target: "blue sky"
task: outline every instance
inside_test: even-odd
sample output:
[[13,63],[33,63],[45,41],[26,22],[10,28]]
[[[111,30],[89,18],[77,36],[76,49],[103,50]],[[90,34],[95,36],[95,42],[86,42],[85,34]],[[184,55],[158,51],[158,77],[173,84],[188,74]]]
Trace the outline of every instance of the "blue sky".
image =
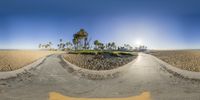
[[133,46],[140,44],[146,45],[151,49],[200,49],[200,2],[197,0],[0,0],[0,49],[36,49],[39,43],[44,43],[51,41],[56,46],[60,38],[66,41],[71,41],[73,34],[77,32],[80,28],[84,28],[89,34],[89,36],[93,41],[97,39],[105,43],[113,41],[119,45],[123,45],[125,43],[131,44]]

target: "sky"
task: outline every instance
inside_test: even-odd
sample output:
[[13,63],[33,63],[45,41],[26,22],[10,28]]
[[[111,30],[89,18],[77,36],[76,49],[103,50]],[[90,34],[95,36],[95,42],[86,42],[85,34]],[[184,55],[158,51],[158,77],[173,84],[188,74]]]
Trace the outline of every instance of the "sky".
[[53,42],[55,48],[61,37],[65,41],[71,41],[74,33],[76,33],[80,28],[84,28],[89,34],[91,42],[97,39],[104,43],[111,42],[116,42],[117,45],[121,46],[124,44],[129,44],[133,46],[146,45],[150,49],[200,49],[200,1],[198,0],[0,0],[0,49],[37,49],[39,44],[44,43]]

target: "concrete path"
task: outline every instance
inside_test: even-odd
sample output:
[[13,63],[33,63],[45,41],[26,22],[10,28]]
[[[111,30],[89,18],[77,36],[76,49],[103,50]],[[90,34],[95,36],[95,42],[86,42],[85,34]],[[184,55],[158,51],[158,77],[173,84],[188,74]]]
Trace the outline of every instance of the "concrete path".
[[55,92],[60,93],[67,96],[76,97],[93,97],[97,98],[108,97],[127,97],[131,96],[138,95],[144,92],[150,92],[152,100],[200,100],[200,81],[190,80],[174,76],[163,69],[159,62],[152,57],[146,54],[140,54],[134,64],[130,65],[128,72],[118,77],[112,79],[100,80],[90,80],[86,78],[81,78],[73,74],[73,71],[66,68],[68,67],[62,59],[60,55],[53,55],[47,58],[39,67],[39,69],[34,69],[24,74],[18,75],[18,77],[4,80],[0,80],[0,100],[49,100],[49,92]]

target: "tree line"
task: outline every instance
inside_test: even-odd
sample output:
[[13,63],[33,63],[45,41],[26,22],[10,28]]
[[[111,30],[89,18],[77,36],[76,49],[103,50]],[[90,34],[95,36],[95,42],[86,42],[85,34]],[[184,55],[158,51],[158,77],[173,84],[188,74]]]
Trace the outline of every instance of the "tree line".
[[57,45],[57,49],[52,48],[53,43],[51,42],[49,42],[45,44],[39,44],[39,48],[42,49],[59,50],[93,50],[91,49],[96,50],[113,50],[128,51],[139,50],[143,51],[147,50],[147,47],[142,45],[143,46],[141,46],[134,48],[130,45],[129,44],[125,44],[122,46],[117,46],[115,42],[103,43],[101,41],[97,40],[96,39],[93,43],[94,47],[90,44],[91,40],[91,39],[92,38],[88,39],[88,35],[89,35],[84,29],[80,29],[79,31],[74,34],[73,33],[73,38],[71,43],[70,41],[64,42],[63,39],[60,39],[58,44]]

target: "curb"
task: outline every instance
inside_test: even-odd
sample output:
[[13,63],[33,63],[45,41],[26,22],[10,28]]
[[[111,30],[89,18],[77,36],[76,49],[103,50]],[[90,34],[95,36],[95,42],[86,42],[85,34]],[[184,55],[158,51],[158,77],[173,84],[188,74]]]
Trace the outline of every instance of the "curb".
[[73,73],[81,77],[85,77],[89,79],[98,80],[112,78],[114,78],[118,76],[124,72],[126,72],[130,66],[131,65],[137,60],[137,58],[125,65],[119,67],[115,69],[107,70],[99,70],[101,71],[91,70],[79,67],[71,63],[64,59],[63,55],[61,55],[62,60],[73,70]]
[[40,64],[47,58],[45,57],[49,57],[47,56],[40,58],[34,62],[19,69],[11,71],[5,72],[0,72],[0,80],[5,79],[12,78],[13,77],[17,77],[18,75],[18,74],[27,72],[28,71],[34,68],[35,68]]
[[184,78],[189,79],[196,80],[200,80],[200,72],[194,72],[180,69],[173,66],[163,61],[152,55],[148,55],[152,57],[157,61],[159,62],[157,63],[160,63],[162,67],[164,67],[168,72],[173,74],[176,75],[177,75]]

